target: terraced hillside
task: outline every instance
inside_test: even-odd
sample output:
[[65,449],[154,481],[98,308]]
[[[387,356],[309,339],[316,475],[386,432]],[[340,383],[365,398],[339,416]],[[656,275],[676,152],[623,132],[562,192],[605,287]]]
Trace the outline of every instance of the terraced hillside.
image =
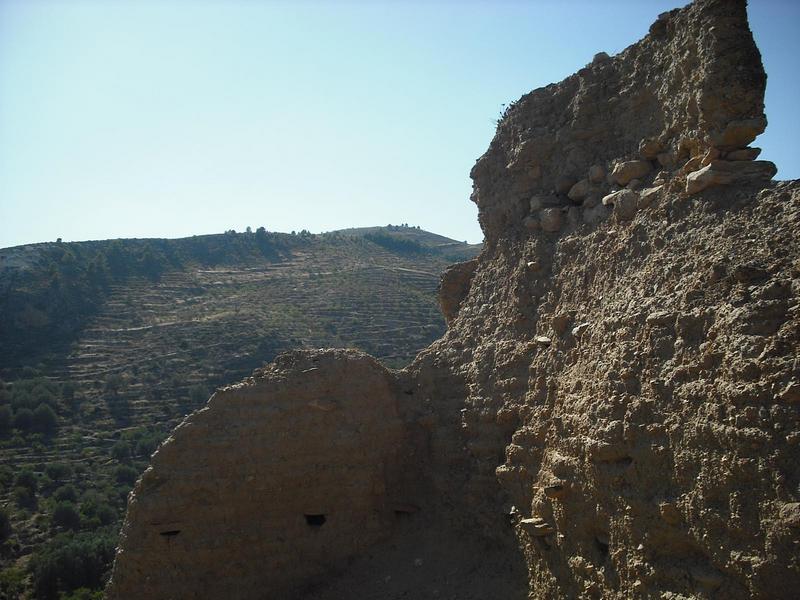
[[[472,257],[480,249],[410,227],[353,229],[321,235],[241,234],[209,236],[207,253],[197,238],[158,242],[153,259],[142,239],[129,242],[138,246],[134,267],[112,271],[98,284],[92,283],[88,267],[112,252],[98,241],[88,250],[80,244],[51,244],[2,250],[6,267],[0,276],[0,305],[5,311],[0,332],[0,374],[6,382],[0,392],[0,499],[11,525],[1,556],[0,598],[36,586],[36,595],[47,598],[82,586],[95,588],[104,571],[128,490],[159,441],[189,412],[203,404],[214,387],[236,381],[283,350],[300,347],[342,346],[362,349],[399,368],[445,331],[434,294],[442,271],[450,263]],[[59,573],[76,553],[97,566],[97,573],[80,581],[65,581]],[[57,287],[37,279],[60,278]],[[55,421],[45,423],[47,409],[55,413]],[[40,419],[26,424],[26,410]],[[70,270],[63,276],[64,255]]]

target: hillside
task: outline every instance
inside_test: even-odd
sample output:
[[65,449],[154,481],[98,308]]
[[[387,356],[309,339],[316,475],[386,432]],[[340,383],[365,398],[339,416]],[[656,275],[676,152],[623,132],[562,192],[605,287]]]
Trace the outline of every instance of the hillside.
[[[64,531],[92,532],[113,549],[115,533],[130,488],[157,444],[184,416],[204,403],[215,387],[234,382],[287,349],[329,346],[353,347],[367,351],[398,367],[407,364],[421,348],[442,335],[445,326],[434,297],[441,273],[448,264],[474,256],[481,249],[411,227],[391,226],[322,234],[232,233],[175,240],[129,240],[39,244],[0,250],[0,375],[6,383],[0,394],[0,472],[2,487],[0,501],[10,515],[12,534],[3,546],[2,565],[8,572],[0,580],[0,589],[13,589],[12,578],[24,577],[19,569],[38,560],[49,539]],[[54,518],[59,504],[66,518],[59,526]],[[103,553],[97,563],[107,566],[110,558]]]
[[448,331],[400,372],[358,351],[322,350],[287,352],[240,382],[220,390],[171,433],[132,492],[107,593],[110,600],[227,597],[252,600],[457,598],[461,600],[639,599],[683,600],[772,598],[794,600],[800,587],[800,361],[800,181],[773,182],[777,167],[750,145],[765,129],[764,98],[766,75],[748,23],[746,0],[699,0],[656,17],[644,38],[613,57],[603,53],[565,80],[534,90],[510,105],[470,176],[486,245],[476,260],[447,270],[439,293],[448,309]]
[[[474,257],[479,248],[412,227],[390,226],[337,231],[316,235],[305,232],[286,234],[268,232],[261,228],[252,233],[229,232],[181,239],[125,240],[34,244],[0,250],[0,334],[3,344],[0,348],[0,374],[64,354],[91,318],[103,310],[114,310],[114,302],[134,302],[135,297],[125,298],[127,288],[138,289],[152,285],[163,298],[170,298],[169,280],[176,277],[191,286],[191,277],[197,277],[200,285],[220,286],[221,282],[214,279],[214,270],[223,271],[230,267],[253,273],[260,270],[271,270],[276,277],[280,273],[306,274],[304,281],[331,274],[326,268],[334,264],[336,271],[353,272],[371,264],[393,269],[414,268],[421,265],[436,275],[444,265]],[[407,360],[413,355],[406,353],[396,359]],[[381,283],[379,275],[371,280]]]

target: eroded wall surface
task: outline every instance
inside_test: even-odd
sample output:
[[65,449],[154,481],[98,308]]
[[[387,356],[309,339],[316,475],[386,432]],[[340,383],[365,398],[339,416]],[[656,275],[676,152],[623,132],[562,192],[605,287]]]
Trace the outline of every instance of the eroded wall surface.
[[499,244],[497,254],[485,256],[448,337],[419,359],[420,369],[436,369],[425,361],[452,352],[451,370],[462,373],[467,391],[459,422],[470,460],[465,464],[463,456],[442,473],[455,479],[448,489],[470,492],[460,510],[479,519],[501,511],[512,519],[529,568],[531,597],[792,598],[800,582],[798,559],[800,460],[800,373],[798,369],[800,273],[800,184],[707,191],[698,200],[666,193],[630,221],[612,218],[606,227]]
[[798,560],[798,441],[800,246],[800,189],[797,183],[769,183],[776,169],[749,145],[767,124],[763,114],[764,71],[747,24],[745,2],[702,1],[658,17],[646,38],[613,58],[600,54],[578,74],[522,97],[510,108],[488,150],[473,169],[474,193],[487,245],[446,337],[421,354],[414,366],[421,374],[446,368],[461,379],[467,392],[458,423],[467,452],[443,469],[461,511],[495,532],[502,522],[487,516],[501,511],[511,519],[528,567],[530,597],[792,598],[800,584]]
[[353,351],[291,352],[243,383],[217,392],[203,409],[190,416],[159,449],[131,497],[109,594],[113,598],[279,598],[328,570],[347,564],[347,559],[386,535],[395,510],[405,499],[390,491],[398,469],[398,452],[403,436],[390,373],[368,356]]

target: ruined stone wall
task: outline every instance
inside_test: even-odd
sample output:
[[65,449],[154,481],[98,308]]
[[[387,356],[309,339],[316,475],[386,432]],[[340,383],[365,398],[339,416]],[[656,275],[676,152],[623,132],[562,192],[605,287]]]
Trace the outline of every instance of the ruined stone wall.
[[408,498],[398,494],[393,484],[402,480],[403,428],[397,410],[391,375],[373,359],[354,351],[330,351],[314,353],[291,353],[243,383],[217,392],[205,408],[187,418],[153,457],[152,464],[137,485],[130,502],[108,598],[285,598],[330,570],[341,569],[350,557],[389,534],[396,511],[408,510]]
[[[625,187],[639,188],[656,180],[660,183],[681,178],[732,152],[732,159],[755,158],[751,153],[734,153],[748,145],[766,126],[763,101],[766,77],[747,22],[745,0],[700,0],[685,8],[660,15],[645,38],[612,58],[601,52],[585,68],[561,82],[530,92],[509,107],[487,152],[477,162],[472,171],[474,183],[473,200],[479,205],[479,217],[488,242],[510,235],[523,225],[552,231],[558,228],[564,207],[581,205],[580,218],[590,223],[604,217],[603,196]],[[766,163],[755,168],[768,179],[776,173]]]
[[[800,584],[798,557],[800,462],[800,372],[796,354],[800,343],[800,248],[795,231],[800,230],[800,185],[795,183],[709,191],[694,199],[664,193],[631,220],[615,220],[592,230],[563,235],[545,234],[497,245],[497,255],[485,257],[446,340],[432,352],[445,353],[467,339],[452,372],[463,374],[468,392],[461,408],[460,429],[470,460],[451,476],[468,479],[449,488],[470,492],[461,513],[488,523],[487,509],[510,517],[529,568],[531,598],[577,597],[594,598],[791,598]],[[428,369],[422,356],[417,367]]]
[[437,359],[466,389],[458,426],[466,457],[442,467],[459,513],[493,532],[503,531],[502,513],[511,520],[529,570],[530,598],[578,597],[597,598],[663,597],[791,598],[800,584],[798,558],[800,394],[798,297],[800,293],[800,185],[768,183],[776,168],[748,146],[767,124],[763,114],[764,71],[746,21],[745,2],[702,0],[659,17],[645,39],[612,58],[600,54],[578,74],[524,96],[508,110],[488,151],[473,168],[474,194],[488,243],[446,337],[421,354],[414,366],[423,378]]
[[[422,508],[437,535],[478,535],[489,551],[525,561],[529,599],[576,598],[793,598],[800,587],[800,364],[796,355],[800,342],[800,182],[771,183],[776,168],[748,146],[764,128],[763,101],[765,77],[741,0],[701,0],[658,17],[644,39],[613,58],[600,54],[580,73],[524,96],[508,110],[488,151],[473,168],[474,194],[487,244],[476,263],[450,269],[440,290],[449,330],[402,372],[389,374],[368,358],[347,353],[293,354],[239,387],[220,392],[161,449],[133,493],[110,589],[112,598],[167,597],[172,588],[198,594],[208,586],[237,586],[223,597],[304,597],[297,587],[369,546],[371,555],[383,552],[372,543],[392,534],[391,507],[396,501]],[[309,510],[332,515],[320,530],[310,530],[303,516]],[[492,597],[477,580],[469,597]],[[339,587],[359,598],[357,579]],[[310,485],[309,473],[325,486]]]

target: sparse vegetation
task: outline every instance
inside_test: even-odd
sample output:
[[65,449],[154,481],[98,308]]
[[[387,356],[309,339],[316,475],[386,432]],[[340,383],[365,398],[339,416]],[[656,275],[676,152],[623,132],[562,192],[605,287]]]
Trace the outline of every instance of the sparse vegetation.
[[432,251],[416,241],[393,236],[386,233],[379,232],[365,234],[364,238],[391,251],[403,254],[420,254]]

